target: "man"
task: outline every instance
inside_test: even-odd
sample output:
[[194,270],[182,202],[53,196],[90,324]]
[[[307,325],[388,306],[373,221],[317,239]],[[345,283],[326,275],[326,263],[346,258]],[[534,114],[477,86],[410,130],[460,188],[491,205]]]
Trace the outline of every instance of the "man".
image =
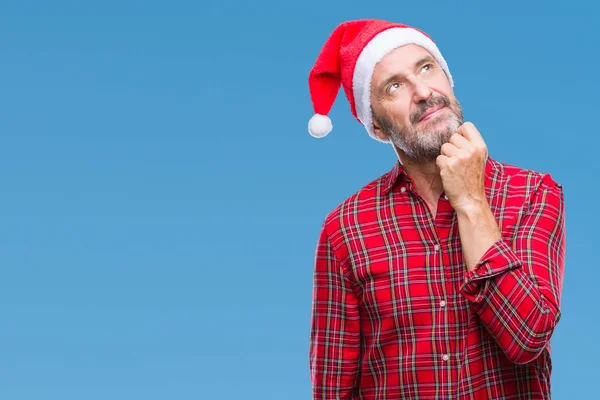
[[453,92],[453,81],[447,65],[435,43],[425,33],[405,25],[376,20],[347,21],[336,28],[324,46],[308,78],[315,114],[309,123],[309,133],[320,138],[333,129],[327,115],[342,85],[354,115],[372,138],[392,145],[399,159],[392,169],[337,206],[324,220],[316,252],[310,345],[310,368],[314,399],[550,399],[550,338],[559,320],[565,256],[564,199],[562,187],[548,175],[493,161],[478,129],[470,122],[463,123],[462,110]]

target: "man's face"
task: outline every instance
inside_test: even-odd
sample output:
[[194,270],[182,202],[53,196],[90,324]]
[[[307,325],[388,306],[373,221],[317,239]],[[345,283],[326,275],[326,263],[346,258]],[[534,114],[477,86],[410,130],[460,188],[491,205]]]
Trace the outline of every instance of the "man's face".
[[439,154],[442,144],[449,141],[450,136],[457,131],[463,120],[462,110],[443,70],[427,50],[419,46],[411,44],[400,47],[389,53],[375,68],[371,82],[371,102],[375,132],[380,138],[389,140],[415,162],[420,163],[434,161]]

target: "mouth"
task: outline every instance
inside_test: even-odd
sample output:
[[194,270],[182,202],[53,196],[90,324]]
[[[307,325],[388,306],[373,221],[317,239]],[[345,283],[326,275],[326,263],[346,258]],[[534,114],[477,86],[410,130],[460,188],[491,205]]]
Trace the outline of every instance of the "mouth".
[[421,117],[418,122],[421,122],[429,120],[435,117],[441,110],[445,108],[445,106],[439,106],[429,110],[423,115]]

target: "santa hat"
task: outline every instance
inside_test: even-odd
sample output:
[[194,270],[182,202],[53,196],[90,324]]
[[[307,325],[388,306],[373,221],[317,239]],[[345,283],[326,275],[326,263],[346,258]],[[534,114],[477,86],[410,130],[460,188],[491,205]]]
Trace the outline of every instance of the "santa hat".
[[370,83],[376,65],[391,51],[406,44],[416,44],[429,51],[446,74],[451,86],[454,84],[446,62],[435,44],[429,36],[416,28],[401,24],[380,20],[369,19],[342,22],[333,32],[322,49],[309,75],[309,87],[315,114],[309,121],[308,130],[311,135],[318,138],[326,136],[333,129],[328,114],[342,85],[351,107],[351,111],[355,118],[364,125],[369,135],[376,140],[387,143],[389,141],[379,139],[374,132],[370,99]]

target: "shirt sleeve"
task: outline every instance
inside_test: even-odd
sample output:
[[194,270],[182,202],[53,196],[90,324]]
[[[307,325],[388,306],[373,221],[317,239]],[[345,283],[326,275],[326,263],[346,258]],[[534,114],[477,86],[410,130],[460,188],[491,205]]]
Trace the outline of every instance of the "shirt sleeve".
[[335,255],[324,227],[322,228],[316,252],[313,288],[312,315],[309,350],[310,372],[313,391],[313,399],[350,399],[355,389],[358,376],[360,352],[360,321],[358,301],[352,289],[352,285],[344,275],[340,264]]
[[524,364],[532,361],[539,355],[548,343],[556,325],[560,319],[560,303],[564,271],[565,249],[565,235],[564,196],[562,186],[553,181],[549,175],[545,175],[536,191],[522,220],[517,226],[512,246],[505,239],[500,239],[490,247],[478,262],[474,270],[467,272],[461,291],[466,298],[472,302],[472,308],[511,361],[517,364]]

